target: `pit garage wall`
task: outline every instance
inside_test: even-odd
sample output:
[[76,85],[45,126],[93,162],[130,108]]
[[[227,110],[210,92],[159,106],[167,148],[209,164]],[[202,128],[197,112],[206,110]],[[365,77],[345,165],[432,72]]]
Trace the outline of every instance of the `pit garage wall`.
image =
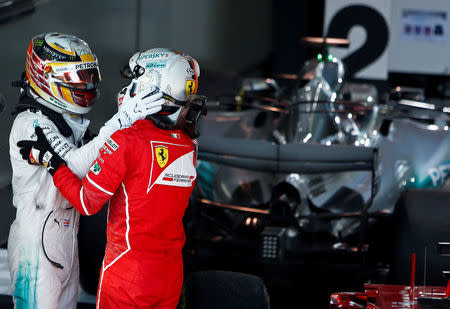
[[[0,35],[1,41],[0,56],[2,68],[0,76],[0,92],[5,96],[7,107],[0,117],[0,201],[2,216],[0,216],[0,242],[6,240],[11,221],[14,216],[14,209],[11,203],[11,190],[6,187],[11,179],[8,138],[13,118],[11,114],[18,97],[18,89],[10,87],[12,81],[18,79],[25,66],[26,51],[31,38],[36,34],[53,31],[71,33],[85,39],[98,56],[103,80],[100,87],[101,96],[88,116],[93,131],[97,132],[100,127],[116,110],[115,99],[117,93],[127,82],[120,78],[119,71],[135,51],[136,41],[135,37],[137,0],[78,0],[74,1],[62,0],[46,0],[34,13],[9,23],[0,25]],[[260,62],[269,56],[271,45],[272,2],[268,0],[229,0],[225,1],[183,0],[142,0],[141,22],[139,42],[139,48],[166,47],[176,48],[197,58],[202,68],[233,73],[243,70]]]

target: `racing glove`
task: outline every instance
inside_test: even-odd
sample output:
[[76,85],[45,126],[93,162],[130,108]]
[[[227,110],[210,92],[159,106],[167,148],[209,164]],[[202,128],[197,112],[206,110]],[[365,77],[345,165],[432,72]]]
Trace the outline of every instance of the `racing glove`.
[[121,129],[131,126],[135,121],[143,119],[149,115],[155,114],[161,110],[165,101],[162,97],[162,92],[155,92],[152,88],[147,91],[143,91],[136,94],[129,90],[129,85],[121,91],[118,96],[118,111],[110,120],[105,123],[105,125],[111,128],[115,131]]
[[35,132],[37,136],[37,141],[24,140],[17,143],[17,145],[20,149],[21,154],[23,159],[28,161],[29,164],[38,165],[44,165],[47,169],[49,173],[53,176],[56,171],[61,165],[66,163],[52,148],[49,143],[40,126],[35,127]]

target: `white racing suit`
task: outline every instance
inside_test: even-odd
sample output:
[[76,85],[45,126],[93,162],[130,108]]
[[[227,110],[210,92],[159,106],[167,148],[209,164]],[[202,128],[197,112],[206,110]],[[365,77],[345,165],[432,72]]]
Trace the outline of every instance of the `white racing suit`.
[[84,177],[106,139],[115,131],[106,125],[102,127],[97,137],[79,149],[89,121],[80,117],[72,118],[65,113],[63,118],[59,113],[59,125],[54,122],[39,109],[29,109],[19,113],[14,121],[10,135],[10,156],[13,173],[12,183],[13,193],[13,204],[17,209],[15,221],[11,225],[8,243],[8,257],[12,283],[12,291],[15,308],[42,308],[49,309],[58,308],[65,309],[76,308],[79,284],[79,272],[77,234],[79,223],[79,214],[59,192],[53,183],[52,178],[44,167],[29,165],[27,161],[23,160],[16,142],[22,140],[36,140],[34,126],[40,126],[54,149],[67,163],[70,168],[80,179]]

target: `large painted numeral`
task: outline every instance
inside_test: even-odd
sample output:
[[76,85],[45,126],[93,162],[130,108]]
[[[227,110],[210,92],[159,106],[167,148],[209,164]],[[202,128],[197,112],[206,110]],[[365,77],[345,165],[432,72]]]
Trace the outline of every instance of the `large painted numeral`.
[[353,75],[369,65],[379,58],[383,53],[387,46],[389,38],[389,32],[387,23],[381,14],[374,9],[370,7],[362,5],[353,5],[344,8],[336,13],[329,24],[327,37],[332,37],[347,38],[352,27],[356,25],[362,26],[365,30],[367,34],[367,39],[361,47],[343,59],[343,61],[347,68],[347,73],[349,77],[353,77]]

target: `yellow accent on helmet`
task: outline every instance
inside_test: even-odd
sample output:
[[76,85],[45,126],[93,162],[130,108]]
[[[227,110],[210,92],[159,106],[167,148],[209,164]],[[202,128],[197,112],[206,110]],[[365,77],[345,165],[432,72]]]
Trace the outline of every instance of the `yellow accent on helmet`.
[[93,54],[87,54],[83,55],[80,55],[81,60],[84,62],[88,62],[95,61],[95,58]]
[[63,87],[60,87],[63,97],[68,101],[73,104],[74,104],[72,96],[69,89],[65,87],[61,86]]
[[51,47],[63,53],[73,56],[75,56],[75,53],[71,47],[71,50],[70,51],[66,50],[65,49],[58,46],[50,42],[47,42]]

